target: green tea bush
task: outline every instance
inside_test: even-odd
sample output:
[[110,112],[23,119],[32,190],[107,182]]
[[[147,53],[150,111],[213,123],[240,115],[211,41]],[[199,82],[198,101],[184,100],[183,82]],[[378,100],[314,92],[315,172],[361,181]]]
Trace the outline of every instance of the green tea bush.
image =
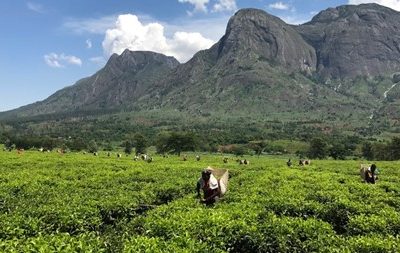
[[[262,156],[258,157],[247,157],[251,165],[240,165],[230,159],[227,164],[222,163],[223,155],[202,155],[201,161],[195,161],[195,154],[188,153],[188,161],[184,162],[178,157],[165,158],[154,155],[154,162],[135,161],[130,157],[117,158],[100,152],[98,157],[74,153],[63,154],[28,151],[23,154],[0,151],[0,252],[400,252],[400,179],[399,162],[379,162],[380,175],[376,185],[362,183],[358,173],[359,161],[313,160],[311,166],[286,167],[286,160]],[[201,170],[208,166],[228,168],[230,172],[228,192],[221,201],[211,206],[205,206],[196,199],[194,189]]]

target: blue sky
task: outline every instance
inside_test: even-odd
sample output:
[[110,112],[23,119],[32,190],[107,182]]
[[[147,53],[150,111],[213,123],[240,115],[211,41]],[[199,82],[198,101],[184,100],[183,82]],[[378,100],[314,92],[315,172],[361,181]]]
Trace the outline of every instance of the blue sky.
[[174,56],[181,62],[185,62],[198,50],[210,47],[223,35],[229,17],[238,9],[250,7],[262,9],[281,18],[289,23],[297,24],[309,21],[313,15],[326,8],[346,4],[357,4],[365,2],[375,2],[400,10],[400,0],[377,0],[373,1],[355,0],[198,0],[31,0],[1,0],[0,8],[0,111],[8,110],[44,99],[59,89],[74,84],[77,80],[93,74],[103,66],[112,53],[120,53],[126,48],[133,50],[150,50]]

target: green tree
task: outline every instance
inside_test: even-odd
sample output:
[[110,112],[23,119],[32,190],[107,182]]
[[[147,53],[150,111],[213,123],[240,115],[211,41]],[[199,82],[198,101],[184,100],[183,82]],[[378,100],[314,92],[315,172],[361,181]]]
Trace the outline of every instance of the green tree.
[[242,156],[248,153],[248,149],[243,145],[234,145],[232,148],[232,153],[236,155],[237,156]]
[[[47,137],[43,139],[41,146],[46,149],[48,150],[52,150],[58,146],[56,145],[61,145],[61,141],[60,143],[57,141],[58,140],[53,138]],[[85,142],[84,149],[86,148],[86,144]]]
[[250,149],[254,150],[256,155],[260,156],[264,150],[268,147],[268,143],[265,141],[257,141],[255,142],[250,142],[248,145]]
[[158,138],[156,142],[156,148],[158,153],[166,153],[177,154],[178,156],[182,153],[180,152],[189,151],[193,151],[195,150],[197,146],[198,141],[197,143],[195,136],[191,133],[178,133],[172,132],[174,133],[165,134],[161,134]]
[[[75,151],[79,151],[87,149],[87,146],[85,141],[81,138],[76,138],[74,139],[68,143],[68,146],[70,150]],[[49,148],[50,144],[45,146],[48,146],[44,148],[50,149],[54,148]]]
[[374,143],[373,148],[374,159],[379,160],[389,160],[390,158],[388,147],[388,145],[384,143]]
[[12,142],[10,139],[6,139],[6,142],[5,140],[4,144],[7,149],[10,149],[13,143]]
[[127,140],[125,141],[124,141],[122,146],[124,147],[124,152],[127,154],[131,154],[132,152],[132,150],[133,146],[131,141]]
[[88,144],[88,152],[89,152],[93,153],[98,151],[98,147],[96,142],[95,140],[91,140]]
[[104,151],[113,151],[113,147],[109,141],[105,146],[104,149]]
[[318,137],[311,140],[310,145],[308,152],[308,156],[311,158],[316,159],[314,158],[323,159],[327,156],[328,150],[327,142],[323,139],[319,137]]
[[391,142],[392,143],[389,143],[387,148],[388,152],[388,159],[391,160],[399,160],[400,158],[400,138],[398,137],[394,137]]
[[133,138],[133,146],[135,147],[135,151],[136,155],[139,154],[145,154],[146,152],[147,146],[148,148],[148,143],[145,137],[141,134],[135,134]]
[[344,160],[347,153],[346,146],[341,143],[334,143],[330,149],[329,150],[329,155],[336,160]]
[[373,146],[372,145],[370,142],[365,142],[362,146],[362,153],[363,157],[367,159],[368,160],[373,160],[374,158]]

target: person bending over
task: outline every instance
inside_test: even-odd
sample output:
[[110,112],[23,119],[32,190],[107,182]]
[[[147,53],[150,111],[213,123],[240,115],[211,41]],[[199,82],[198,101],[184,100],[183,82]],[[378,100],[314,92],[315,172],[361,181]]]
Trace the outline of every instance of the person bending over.
[[218,201],[220,196],[221,196],[221,189],[219,183],[219,181],[215,178],[210,169],[206,169],[202,171],[202,173],[201,178],[198,180],[197,185],[197,197],[201,197],[200,191],[203,190],[204,197],[199,201],[208,205],[209,205],[213,204]]

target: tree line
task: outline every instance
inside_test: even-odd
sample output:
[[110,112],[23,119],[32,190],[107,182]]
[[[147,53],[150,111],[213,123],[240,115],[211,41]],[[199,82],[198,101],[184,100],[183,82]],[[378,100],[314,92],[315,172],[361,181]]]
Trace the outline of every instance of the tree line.
[[[59,148],[64,150],[96,152],[100,150],[108,151],[112,151],[116,149],[121,149],[127,154],[142,154],[146,153],[149,146],[155,146],[157,153],[162,154],[174,154],[179,155],[183,152],[192,151],[217,152],[233,154],[238,156],[245,155],[260,155],[265,153],[274,154],[281,154],[288,153],[284,146],[274,145],[271,141],[261,140],[252,140],[228,145],[211,141],[192,132],[160,132],[155,136],[149,137],[140,133],[129,135],[118,145],[114,145],[109,142],[105,143],[95,139],[88,141],[79,137],[74,138],[70,137],[56,138],[48,136],[15,136],[4,134],[0,134],[0,142],[8,149],[26,149],[41,148],[48,150]],[[400,159],[400,137],[395,137],[389,142],[370,141],[353,136],[335,135],[320,135],[309,140],[309,145],[307,149],[297,151],[295,154],[301,158],[324,159],[328,157],[335,159],[341,160],[351,157],[363,157],[369,160],[396,160]]]

